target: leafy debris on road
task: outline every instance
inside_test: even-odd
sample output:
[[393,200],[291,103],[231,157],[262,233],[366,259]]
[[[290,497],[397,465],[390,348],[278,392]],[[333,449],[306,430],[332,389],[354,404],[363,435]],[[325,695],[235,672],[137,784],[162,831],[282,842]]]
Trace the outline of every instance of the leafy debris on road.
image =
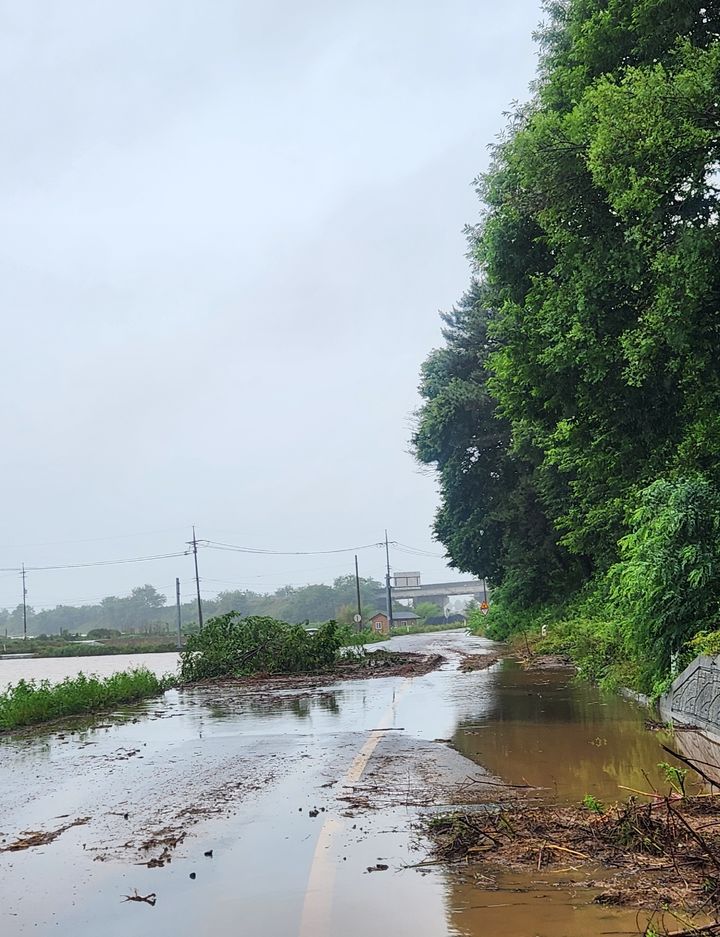
[[19,851],[34,847],[45,845],[51,843],[63,833],[73,827],[89,823],[90,817],[80,817],[52,831],[25,831],[18,839],[7,845],[0,847],[0,852],[10,852]]
[[588,886],[588,876],[596,875],[598,864],[605,870],[597,903],[631,906],[647,910],[668,904],[688,914],[720,912],[720,801],[717,796],[702,794],[692,797],[656,795],[649,803],[641,803],[634,798],[610,808],[592,800],[584,807],[517,804],[475,811],[464,810],[431,817],[423,827],[434,843],[433,857],[437,862],[494,864],[501,867],[519,869],[527,866],[538,871],[570,865],[577,876],[576,884]]
[[498,653],[490,653],[486,654],[466,654],[464,655],[459,668],[461,672],[472,672],[487,669],[502,659],[503,655]]

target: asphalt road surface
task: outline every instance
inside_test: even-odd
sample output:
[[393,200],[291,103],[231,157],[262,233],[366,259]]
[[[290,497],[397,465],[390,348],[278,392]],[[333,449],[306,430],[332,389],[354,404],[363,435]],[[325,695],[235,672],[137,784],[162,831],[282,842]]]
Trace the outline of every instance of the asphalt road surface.
[[[490,642],[455,631],[392,638],[391,648],[441,654],[447,659],[440,669],[422,676],[363,679],[308,689],[245,692],[221,688],[169,692],[166,697],[78,728],[57,728],[4,738],[0,744],[0,895],[0,935],[62,935],[85,937],[225,935],[265,937],[366,937],[370,932],[428,937],[460,935],[597,933],[601,924],[624,934],[619,912],[589,907],[592,896],[569,896],[556,888],[550,899],[529,887],[520,902],[514,890],[485,892],[441,868],[426,864],[428,845],[415,829],[421,815],[475,798],[491,800],[504,773],[503,733],[486,735],[495,764],[483,768],[483,753],[468,750],[469,759],[448,744],[462,727],[471,749],[480,726],[497,727],[505,717],[497,678],[502,665],[470,674],[458,670],[464,655],[493,652]],[[506,699],[539,707],[529,725],[543,723],[537,692],[512,678]],[[14,852],[6,848],[27,834],[40,834],[37,845]],[[573,911],[579,903],[585,908],[581,921]],[[512,924],[508,907],[514,903],[517,917]],[[154,903],[125,899],[154,896]],[[529,743],[518,744],[517,760]]]

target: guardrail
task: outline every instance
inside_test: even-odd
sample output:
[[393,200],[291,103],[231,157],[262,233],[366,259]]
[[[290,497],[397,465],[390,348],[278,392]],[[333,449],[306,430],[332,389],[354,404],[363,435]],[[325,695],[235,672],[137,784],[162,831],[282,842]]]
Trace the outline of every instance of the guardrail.
[[660,700],[660,711],[663,718],[685,725],[694,725],[720,736],[720,657],[699,656],[674,680],[670,689]]

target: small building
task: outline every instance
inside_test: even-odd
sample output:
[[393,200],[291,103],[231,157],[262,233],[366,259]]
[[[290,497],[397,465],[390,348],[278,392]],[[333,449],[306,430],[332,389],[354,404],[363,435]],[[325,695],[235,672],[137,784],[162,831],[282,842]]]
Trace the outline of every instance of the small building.
[[[405,609],[403,610],[393,610],[393,627],[397,627],[400,625],[411,625],[420,621],[420,617],[411,610]],[[388,618],[386,612],[378,612],[370,618],[370,627],[375,633],[389,634],[390,630]]]
[[381,612],[379,612],[371,617],[370,622],[371,630],[377,633],[386,635],[389,634],[389,621],[386,615]]

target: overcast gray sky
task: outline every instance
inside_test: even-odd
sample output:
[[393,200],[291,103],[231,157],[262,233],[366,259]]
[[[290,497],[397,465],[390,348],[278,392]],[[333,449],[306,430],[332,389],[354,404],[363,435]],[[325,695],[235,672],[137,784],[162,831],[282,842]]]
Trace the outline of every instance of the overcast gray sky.
[[[0,566],[67,564],[181,551],[194,522],[201,538],[275,550],[325,550],[377,542],[387,526],[391,538],[437,555],[421,558],[393,552],[395,569],[421,569],[425,581],[456,577],[430,536],[437,488],[407,452],[421,361],[440,340],[438,310],[452,306],[469,282],[462,227],[479,216],[471,180],[487,166],[488,151],[511,101],[525,98],[537,63],[531,34],[540,18],[540,0],[384,0],[264,0],[192,0],[67,0],[0,0],[0,113],[4,144],[0,153],[0,297],[4,313],[2,369],[4,474]],[[176,574],[190,595],[191,559],[184,557],[143,564],[31,573],[28,600],[38,608],[126,593],[135,585],[150,581],[170,596]],[[352,555],[257,557],[205,549],[200,557],[205,595],[232,587],[271,590],[282,584],[327,581],[352,569]],[[17,573],[0,573],[0,605],[14,607],[21,597]],[[381,577],[384,557],[378,548],[360,552],[361,574]]]

